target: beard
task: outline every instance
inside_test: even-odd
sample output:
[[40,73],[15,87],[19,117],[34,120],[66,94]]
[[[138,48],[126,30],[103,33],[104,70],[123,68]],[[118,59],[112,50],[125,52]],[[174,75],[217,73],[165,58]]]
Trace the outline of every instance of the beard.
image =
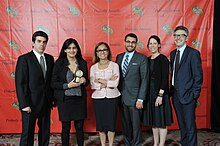
[[129,52],[129,53],[134,51],[136,47],[133,47],[130,51],[126,46],[126,51]]

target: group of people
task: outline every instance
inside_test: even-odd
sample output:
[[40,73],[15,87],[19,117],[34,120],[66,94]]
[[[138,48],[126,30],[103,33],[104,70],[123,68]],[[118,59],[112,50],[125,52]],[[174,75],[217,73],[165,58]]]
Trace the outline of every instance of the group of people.
[[[164,55],[160,53],[161,46],[161,42],[159,37],[155,35],[150,36],[147,43],[147,47],[152,55],[148,57],[136,51],[138,41],[138,37],[133,33],[127,34],[124,39],[125,52],[117,55],[116,62],[112,62],[112,55],[111,50],[108,44],[104,42],[100,42],[95,46],[93,60],[94,64],[90,69],[90,79],[88,76],[87,62],[83,59],[80,47],[77,41],[71,38],[65,40],[62,47],[58,58],[55,63],[52,56],[44,52],[48,41],[48,37],[46,33],[39,31],[35,32],[32,37],[32,51],[23,55],[19,56],[16,67],[15,79],[16,83],[16,91],[22,116],[22,133],[20,142],[20,146],[33,146],[36,121],[39,128],[38,135],[38,141],[40,146],[45,146],[49,145],[50,130],[50,113],[52,108],[58,106],[59,119],[62,124],[61,140],[63,146],[69,146],[69,137],[71,125],[71,121],[74,121],[77,142],[78,146],[84,146],[84,120],[87,116],[87,103],[86,86],[90,83],[93,90],[92,97],[96,122],[96,129],[100,137],[101,145],[105,146],[108,138],[109,146],[113,146],[116,127],[117,114],[119,108],[125,145],[128,146],[142,146],[141,123],[152,127],[154,142],[154,146],[164,146],[167,133],[167,126],[170,126],[173,122],[172,112],[170,100],[170,96],[172,96],[172,101],[177,117],[181,135],[181,146],[197,146],[197,140],[195,116],[196,103],[200,93],[203,80],[202,67],[200,53],[196,50],[187,45],[187,41],[189,33],[187,28],[183,26],[177,26],[173,32],[174,42],[177,48],[170,53],[170,60]],[[171,76],[169,78],[169,71]]]

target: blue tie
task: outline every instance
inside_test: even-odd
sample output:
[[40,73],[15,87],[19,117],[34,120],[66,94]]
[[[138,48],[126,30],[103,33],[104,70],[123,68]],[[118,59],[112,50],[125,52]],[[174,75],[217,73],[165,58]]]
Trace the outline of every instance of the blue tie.
[[125,59],[124,62],[122,71],[123,75],[124,78],[128,67],[128,61],[129,55],[127,54]]

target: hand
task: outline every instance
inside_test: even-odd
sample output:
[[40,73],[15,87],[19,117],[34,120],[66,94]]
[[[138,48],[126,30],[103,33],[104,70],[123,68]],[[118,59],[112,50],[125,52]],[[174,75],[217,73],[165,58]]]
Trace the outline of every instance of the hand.
[[99,79],[95,79],[94,81],[95,83],[99,83]]
[[100,79],[99,77],[98,81],[101,85],[101,88],[106,88],[107,86],[107,80],[103,79]]
[[156,98],[155,105],[157,107],[159,106],[162,105],[162,100],[163,98],[159,96]]
[[21,110],[28,113],[31,113],[31,108],[30,107],[26,107]]
[[99,77],[98,82],[102,84],[107,84],[107,80],[106,79],[102,79],[100,78]]
[[68,82],[68,88],[72,88],[77,87],[81,85],[81,83],[77,83],[73,81],[72,80],[69,84]]
[[86,82],[86,79],[83,77],[81,77],[79,81],[79,83],[81,83],[82,84]]
[[142,101],[138,101],[137,99],[136,104],[136,108],[138,109],[142,109],[143,107],[143,102]]
[[118,77],[118,75],[114,74],[110,77],[110,79],[108,80],[115,81]]

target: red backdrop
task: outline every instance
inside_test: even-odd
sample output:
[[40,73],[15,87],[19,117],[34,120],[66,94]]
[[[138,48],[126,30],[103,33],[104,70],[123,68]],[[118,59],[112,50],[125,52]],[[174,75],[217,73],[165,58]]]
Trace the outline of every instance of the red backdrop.
[[[21,133],[21,115],[18,109],[18,105],[15,91],[14,72],[18,56],[31,50],[31,38],[34,31],[39,30],[45,31],[49,36],[49,40],[46,52],[52,54],[56,60],[63,42],[67,38],[72,37],[77,39],[82,49],[83,56],[88,62],[89,68],[92,64],[92,58],[95,45],[102,40],[109,43],[112,51],[114,61],[117,54],[125,50],[123,42],[126,34],[130,32],[136,33],[139,37],[139,41],[137,50],[145,55],[149,55],[146,45],[149,36],[153,34],[158,34],[162,41],[162,48],[161,52],[169,57],[170,51],[176,48],[173,42],[172,31],[178,25],[184,25],[189,28],[190,33],[189,37],[188,44],[201,52],[203,70],[204,74],[204,81],[198,107],[196,111],[197,123],[198,128],[210,128],[210,110],[211,78],[213,19],[214,0],[189,0],[98,0],[1,0],[0,9],[0,105],[0,133]],[[88,117],[85,123],[85,131],[90,132],[95,131],[95,124],[93,108],[91,100],[91,90],[88,86]],[[51,132],[60,132],[61,126],[58,120],[57,109],[52,111],[51,122]],[[169,129],[174,129],[178,128],[176,117],[174,123]],[[118,120],[118,128],[120,131],[120,120]]]

